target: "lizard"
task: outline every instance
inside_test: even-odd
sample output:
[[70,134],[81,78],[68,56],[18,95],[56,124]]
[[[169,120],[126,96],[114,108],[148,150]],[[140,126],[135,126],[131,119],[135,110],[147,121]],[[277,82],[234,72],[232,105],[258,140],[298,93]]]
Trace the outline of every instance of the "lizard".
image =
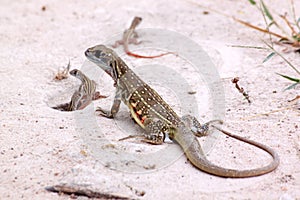
[[85,108],[87,106],[94,100],[96,100],[101,98],[105,98],[108,96],[101,95],[99,91],[96,91],[96,83],[95,81],[88,78],[84,73],[77,69],[74,69],[69,72],[69,74],[77,78],[81,81],[81,86],[80,84],[79,89],[74,92],[69,103],[59,105],[59,106],[52,108],[59,109],[65,111],[70,111],[81,110]]
[[[258,176],[268,173],[276,169],[279,164],[279,156],[273,149],[263,144],[230,133],[216,126],[211,124],[217,120],[211,121],[201,125],[197,119],[191,115],[187,115],[180,118],[175,112],[162,98],[158,93],[136,75],[116,53],[111,49],[103,45],[99,45],[88,48],[85,52],[87,59],[101,68],[112,77],[116,91],[113,104],[110,110],[105,110],[98,106],[97,110],[101,115],[108,118],[114,118],[118,112],[122,100],[127,105],[134,119],[145,131],[142,141],[154,144],[162,144],[167,134],[170,139],[178,143],[191,163],[197,168],[210,174],[222,177],[239,178]],[[253,169],[245,170],[229,169],[218,166],[208,160],[203,151],[197,137],[206,136],[210,125],[228,136],[255,146],[265,151],[272,156],[272,162],[265,166]]]
[[106,96],[100,95],[100,91],[96,91],[96,83],[95,81],[88,78],[84,73],[77,69],[73,69],[69,74],[77,78],[81,81],[81,85],[80,85],[78,90],[74,92],[73,96],[72,96],[71,100],[68,111],[76,110],[80,110],[83,109],[87,106],[94,100],[96,100],[102,98],[106,98]]
[[141,55],[134,53],[129,50],[129,44],[134,43],[132,44],[136,44],[136,45],[141,43],[141,41],[137,41],[137,39],[136,39],[138,36],[135,30],[137,26],[141,23],[142,19],[141,17],[134,17],[134,18],[129,28],[124,31],[123,36],[121,40],[116,41],[114,45],[112,45],[113,48],[117,48],[119,45],[123,45],[125,53],[130,56],[132,56],[138,58],[156,58],[161,57],[168,54],[172,54],[171,52],[163,53],[158,55],[150,56]]

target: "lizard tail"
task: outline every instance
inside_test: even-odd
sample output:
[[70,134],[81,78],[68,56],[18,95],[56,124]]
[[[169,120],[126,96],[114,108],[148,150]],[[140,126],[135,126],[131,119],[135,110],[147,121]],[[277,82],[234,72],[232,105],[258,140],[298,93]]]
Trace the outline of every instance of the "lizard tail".
[[138,58],[147,58],[149,59],[161,57],[169,54],[173,54],[175,53],[169,52],[160,54],[151,56],[141,55],[131,52],[127,50],[126,53],[127,55],[132,56]]
[[217,129],[225,134],[238,140],[243,141],[247,143],[255,146],[265,151],[271,155],[273,159],[271,163],[263,167],[253,169],[245,170],[240,170],[224,168],[218,166],[212,163],[208,160],[204,154],[200,144],[197,139],[191,131],[185,128],[179,129],[177,133],[174,133],[174,138],[180,145],[183,149],[187,157],[194,166],[205,172],[222,177],[235,178],[239,178],[252,177],[262,175],[270,172],[274,170],[278,167],[279,163],[279,157],[277,153],[272,149],[260,143],[250,140],[244,138],[230,133],[219,128],[214,126]]

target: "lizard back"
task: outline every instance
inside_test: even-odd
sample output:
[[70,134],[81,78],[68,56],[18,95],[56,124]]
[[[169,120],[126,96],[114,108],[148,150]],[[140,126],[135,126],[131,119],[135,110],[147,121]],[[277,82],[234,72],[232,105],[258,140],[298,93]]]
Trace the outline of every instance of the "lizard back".
[[156,118],[164,121],[168,125],[173,125],[177,126],[180,120],[179,116],[175,113],[171,107],[164,101],[160,95],[147,84],[138,77],[131,69],[127,69],[126,72],[120,78],[117,82],[117,85],[124,89],[121,96],[123,102],[128,106],[133,117],[138,124],[144,129],[144,124],[145,120],[150,118],[152,119]]

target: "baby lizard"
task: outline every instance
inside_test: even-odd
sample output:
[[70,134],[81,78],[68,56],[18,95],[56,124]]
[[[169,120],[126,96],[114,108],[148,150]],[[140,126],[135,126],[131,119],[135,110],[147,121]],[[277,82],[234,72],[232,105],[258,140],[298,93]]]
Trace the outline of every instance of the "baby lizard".
[[87,106],[94,100],[96,100],[102,98],[106,98],[106,96],[100,95],[100,91],[96,91],[96,85],[95,81],[88,78],[84,73],[77,69],[74,69],[69,73],[73,76],[81,80],[81,84],[77,92],[76,90],[72,97],[69,107],[69,111],[75,110],[79,110],[83,109]]
[[123,45],[125,53],[130,56],[132,56],[138,58],[156,58],[161,57],[168,54],[173,54],[170,52],[157,55],[151,56],[140,55],[132,52],[129,49],[129,44],[133,43],[134,44],[139,44],[142,42],[138,42],[136,38],[138,37],[136,32],[135,31],[136,27],[141,23],[142,19],[141,17],[134,17],[134,18],[129,29],[128,29],[124,31],[122,40],[120,40],[116,41],[114,45],[112,45],[113,48],[117,48],[119,45]]
[[100,95],[100,91],[96,91],[96,85],[95,81],[89,79],[84,73],[77,69],[74,69],[68,73],[82,81],[79,87],[79,89],[74,92],[69,103],[62,104],[52,108],[64,111],[70,111],[81,110],[85,108],[87,106],[94,100],[96,100],[102,98],[106,98],[106,96]]

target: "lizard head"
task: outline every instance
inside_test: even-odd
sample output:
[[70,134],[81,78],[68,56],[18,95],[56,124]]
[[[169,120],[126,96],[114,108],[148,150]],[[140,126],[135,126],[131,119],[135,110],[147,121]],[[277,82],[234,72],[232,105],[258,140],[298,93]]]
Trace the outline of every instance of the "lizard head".
[[74,69],[72,70],[68,73],[71,73],[69,74],[77,78],[83,82],[88,79],[86,75],[84,73],[77,69]]
[[79,71],[78,69],[74,69],[69,72],[70,74],[71,75],[75,77],[78,75]]
[[126,73],[128,68],[127,66],[119,56],[111,49],[103,45],[99,45],[89,48],[85,51],[85,55],[88,59],[89,60],[97,65],[113,78],[115,82],[124,74]]

